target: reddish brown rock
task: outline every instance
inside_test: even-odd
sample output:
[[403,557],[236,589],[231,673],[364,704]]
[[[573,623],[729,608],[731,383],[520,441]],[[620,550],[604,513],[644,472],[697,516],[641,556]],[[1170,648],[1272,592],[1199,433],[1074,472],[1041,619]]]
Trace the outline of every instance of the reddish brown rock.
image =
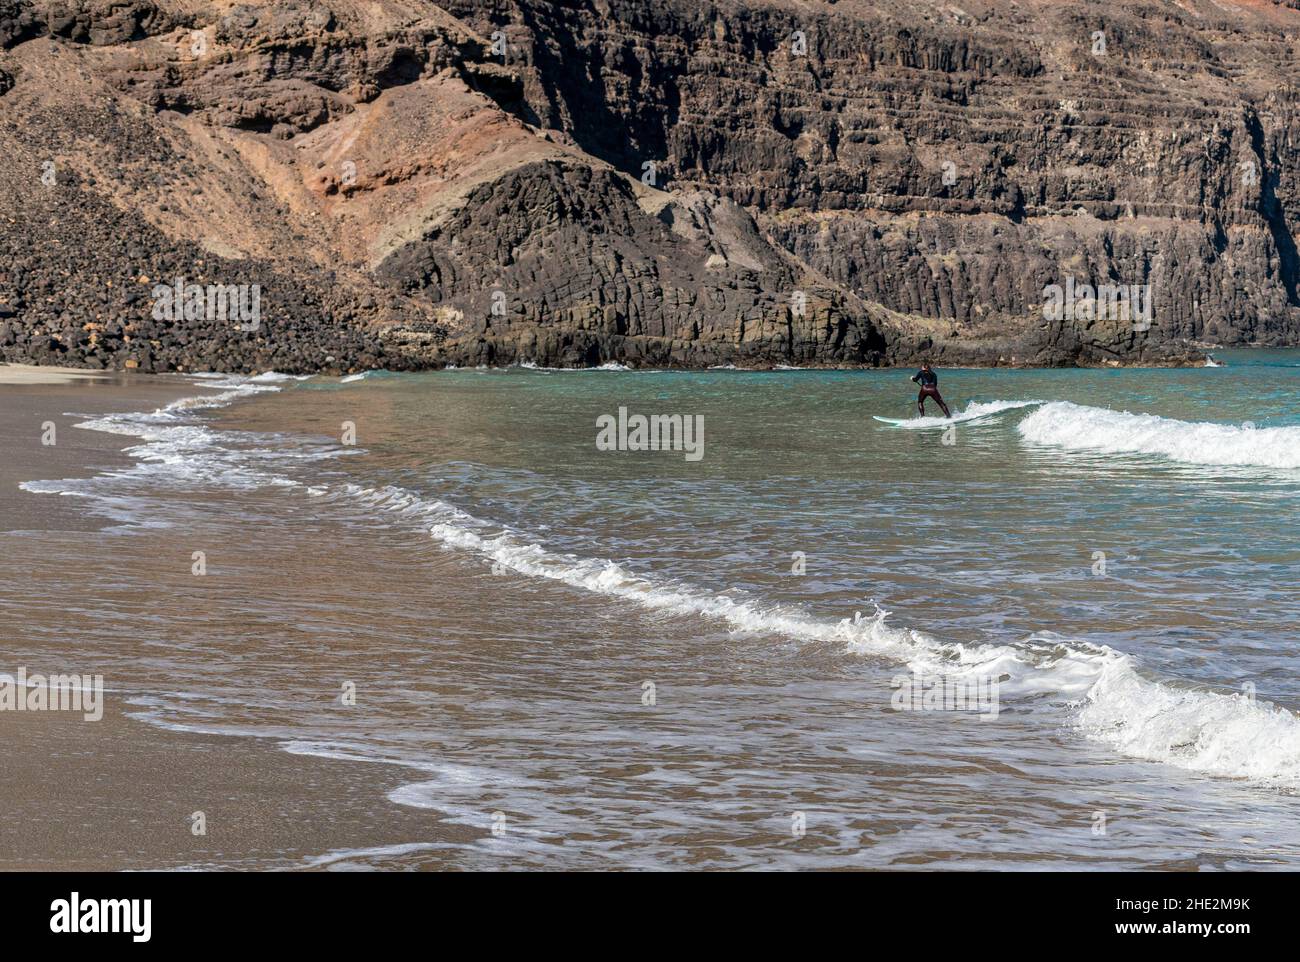
[[[533,361],[544,365],[887,364],[929,355],[944,364],[1187,363],[1206,345],[1300,343],[1300,266],[1291,229],[1299,214],[1296,91],[1288,72],[1300,39],[1300,14],[1286,5],[1194,1],[1153,14],[1145,4],[793,2],[789,0],[594,0],[583,5],[530,0],[212,4],[163,0],[0,0],[0,303],[6,306],[0,349],[4,359],[114,367],[303,371]],[[152,286],[179,277],[198,284],[259,284],[266,324],[250,333],[218,319],[157,320]],[[1066,280],[1150,286],[1155,307],[1149,328],[1125,318],[1044,319],[1043,287]]]

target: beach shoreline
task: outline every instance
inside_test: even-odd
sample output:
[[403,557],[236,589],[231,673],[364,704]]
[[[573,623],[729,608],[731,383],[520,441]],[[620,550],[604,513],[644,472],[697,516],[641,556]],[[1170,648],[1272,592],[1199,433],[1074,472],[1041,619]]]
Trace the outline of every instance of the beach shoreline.
[[[285,752],[277,739],[177,730],[137,718],[130,678],[105,676],[104,713],[98,721],[87,721],[80,712],[0,710],[0,742],[4,744],[5,778],[0,781],[0,870],[85,871],[203,868],[324,869],[349,858],[344,852],[431,843],[446,837],[474,838],[476,832],[442,825],[433,814],[391,804],[384,795],[411,778],[400,769]],[[17,485],[39,478],[83,478],[139,463],[122,450],[139,442],[138,438],[75,428],[84,417],[160,408],[179,399],[208,393],[203,384],[166,376],[79,375],[78,371],[0,368],[0,441],[11,456],[0,463],[0,534],[15,565],[42,553],[44,544],[81,545],[86,558],[113,552],[103,533],[110,521],[84,511],[84,499],[28,493]],[[50,598],[52,630],[60,639],[57,651],[19,635],[10,639],[0,673],[83,673],[86,661],[84,612],[59,613],[86,604],[81,598]],[[55,425],[55,444],[41,445],[42,424]],[[194,813],[204,812],[207,836],[193,834]],[[9,629],[19,633],[26,627],[20,617]]]
[[20,484],[40,478],[89,477],[101,471],[126,469],[136,462],[123,451],[138,439],[76,428],[76,424],[89,418],[126,411],[154,410],[179,399],[207,392],[203,385],[182,377],[80,372],[74,369],[0,365],[0,444],[11,456],[0,461],[0,531],[39,529],[97,530],[104,522],[86,517],[76,499],[54,498],[21,490]]
[[[141,376],[0,386],[8,445],[0,580],[17,630],[0,671],[103,677],[108,708],[98,723],[70,713],[0,712],[0,733],[14,758],[1,802],[12,815],[0,838],[0,867],[125,869],[870,868],[1188,868],[1294,864],[1293,797],[1272,788],[1293,778],[1289,754],[1242,748],[1261,733],[1290,745],[1295,720],[1231,698],[1235,664],[1268,702],[1297,703],[1285,650],[1269,648],[1241,606],[1289,617],[1252,573],[1286,555],[1246,537],[1243,563],[1198,555],[1186,511],[1214,509],[1229,524],[1258,524],[1231,499],[1276,492],[1260,446],[1295,427],[1204,427],[1204,418],[1244,419],[1258,403],[1261,375],[1281,398],[1300,360],[1288,355],[1263,368],[1160,375],[953,373],[956,398],[1057,398],[1028,434],[1021,402],[1002,401],[996,417],[963,426],[953,446],[931,433],[873,428],[865,448],[843,440],[872,411],[911,407],[911,389],[892,376],[562,378],[536,374],[382,377],[349,383],[271,375],[199,379]],[[894,710],[890,687],[898,672],[953,646],[1012,670],[996,725],[937,712]],[[593,416],[616,403],[650,411],[667,403],[709,417],[711,446],[702,468],[593,447]],[[1122,447],[1135,419],[1205,461],[1233,452],[1249,464],[1216,482],[1203,470],[1131,457],[1062,453],[1052,439]],[[917,533],[938,543],[963,590],[935,590],[933,565],[913,563]],[[1054,521],[1031,529],[1006,524],[1006,501]],[[788,551],[808,549],[816,586],[789,575]],[[1118,820],[1111,841],[1099,841],[1089,820],[1099,810]],[[1186,728],[1209,733],[1205,752],[1183,752]],[[1153,379],[1183,387],[1158,403],[1146,398]],[[1123,512],[1125,530],[1095,524],[1095,513]],[[800,505],[809,489],[830,493],[815,512]],[[789,834],[794,812],[807,813],[807,839]],[[844,621],[879,599],[881,617]],[[1219,686],[1187,700],[1183,683]],[[46,421],[57,427],[57,445],[39,442]],[[1146,676],[1127,670],[1130,653],[1152,669]],[[1091,571],[1094,544],[1110,569]]]
[[0,823],[0,871],[61,871],[299,869],[326,868],[349,857],[344,853],[431,844],[450,838],[472,839],[477,833],[441,824],[434,814],[391,804],[383,796],[411,779],[399,769],[285,752],[274,739],[173,731],[130,717],[133,708],[121,695],[109,691],[102,719],[87,722],[78,712],[0,711],[0,730],[6,746],[6,776],[0,783],[0,803],[7,815]]

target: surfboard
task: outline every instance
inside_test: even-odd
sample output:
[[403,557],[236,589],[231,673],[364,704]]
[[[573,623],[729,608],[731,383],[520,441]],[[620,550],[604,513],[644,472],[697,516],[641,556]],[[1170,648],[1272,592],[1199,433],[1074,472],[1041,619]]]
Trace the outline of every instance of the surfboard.
[[956,423],[991,416],[990,412],[982,412],[967,416],[961,414],[951,417],[945,417],[938,415],[933,416],[929,415],[901,419],[872,416],[876,420],[894,426],[913,426],[922,427],[939,426],[952,423]]
[[896,427],[914,429],[945,427],[952,424],[980,422],[995,417],[1008,411],[1044,403],[1037,400],[1016,401],[971,402],[966,410],[954,413],[949,419],[939,415],[914,416],[909,418],[891,418],[875,415],[871,416],[876,421]]
[[873,416],[875,420],[897,428],[914,429],[940,428],[959,423],[976,423],[992,417],[1001,412],[995,411],[979,411],[969,413],[965,412],[956,414],[950,417],[944,417],[940,415],[933,415],[918,416],[902,419]]

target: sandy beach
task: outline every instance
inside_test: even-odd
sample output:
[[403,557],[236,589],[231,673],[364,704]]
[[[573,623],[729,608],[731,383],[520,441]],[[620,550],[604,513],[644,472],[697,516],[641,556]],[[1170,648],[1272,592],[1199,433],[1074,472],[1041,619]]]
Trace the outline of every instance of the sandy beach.
[[[0,870],[118,870],[217,866],[227,868],[329,868],[340,862],[331,852],[379,849],[378,860],[387,846],[426,845],[440,838],[466,836],[466,831],[440,826],[435,814],[388,804],[383,795],[408,778],[397,768],[356,764],[284,752],[276,740],[174,731],[133,718],[131,679],[107,675],[104,717],[92,722],[73,712],[0,711],[0,753],[5,776],[0,782]],[[23,576],[53,550],[90,558],[103,571],[113,551],[103,532],[107,521],[85,511],[85,499],[34,494],[18,489],[19,482],[35,478],[86,477],[136,463],[120,450],[139,439],[74,428],[83,418],[117,411],[152,410],[180,397],[206,393],[183,377],[86,376],[81,372],[1,366],[0,371],[0,443],[9,456],[0,461],[0,534],[6,544],[1,572],[10,611],[43,587],[20,588]],[[84,672],[95,607],[88,599],[61,593],[31,600],[31,614],[9,618],[0,672]],[[207,835],[192,834],[192,815],[204,812]],[[54,423],[56,444],[41,445],[42,424]]]
[[[343,853],[430,843],[442,837],[466,837],[466,832],[440,826],[434,815],[387,804],[382,796],[404,780],[399,771],[286,753],[269,740],[170,732],[128,717],[110,692],[103,719],[90,723],[77,714],[56,712],[0,712],[5,777],[0,783],[0,870],[71,870],[104,871],[191,868],[250,869],[314,869],[357,860]],[[195,812],[204,814],[207,835],[193,834]]]
[[96,372],[83,369],[11,364],[0,363],[0,385],[63,384],[85,380],[114,380],[119,376],[112,372]]
[[[8,630],[0,671],[103,677],[105,717],[1,710],[0,867],[283,869],[1245,869],[1297,865],[1295,766],[1294,548],[1273,537],[1278,519],[1295,514],[1292,422],[1239,427],[1261,403],[1284,409],[1300,358],[1282,353],[1230,358],[1224,371],[1096,372],[944,371],[944,388],[963,417],[951,446],[921,418],[881,427],[868,413],[906,414],[911,388],[893,372],[559,373],[513,369],[335,378],[130,376],[0,385],[1,592]],[[597,416],[621,408],[703,415],[708,448],[700,463],[669,452],[606,451],[593,444]],[[900,680],[999,692],[979,713],[897,699]],[[1258,701],[1236,697],[1249,680]]]
[[18,484],[39,477],[87,477],[103,470],[128,467],[133,461],[121,452],[132,439],[74,427],[80,420],[117,411],[152,410],[184,396],[207,393],[204,388],[180,377],[156,377],[0,364],[0,447],[9,455],[0,460],[0,531],[39,528],[66,530],[93,530],[103,523],[87,519],[77,499],[43,497],[20,490]]

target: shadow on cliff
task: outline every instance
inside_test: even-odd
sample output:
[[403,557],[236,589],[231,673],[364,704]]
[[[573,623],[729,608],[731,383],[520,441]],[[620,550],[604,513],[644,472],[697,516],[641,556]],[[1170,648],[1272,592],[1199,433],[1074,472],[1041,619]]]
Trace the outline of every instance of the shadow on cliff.
[[607,67],[605,50],[576,44],[573,38],[583,35],[577,24],[567,31],[553,29],[555,25],[541,21],[527,5],[520,5],[517,12],[532,35],[549,38],[551,43],[539,43],[534,46],[534,66],[552,110],[565,103],[570,110],[574,141],[585,151],[634,176],[640,176],[644,161],[667,161],[668,149],[666,132],[678,123],[680,98],[672,71],[665,69],[661,78],[647,77],[647,69],[654,72],[655,63],[643,64],[630,44],[624,46],[620,65],[629,91],[658,90],[665,102],[653,104],[653,117],[647,120],[637,116],[648,106],[634,97],[619,110],[619,92],[609,89],[603,79]]
[[1287,223],[1285,209],[1276,195],[1275,189],[1277,165],[1268,163],[1266,157],[1264,132],[1257,116],[1253,111],[1248,111],[1245,120],[1253,151],[1258,158],[1262,170],[1266,172],[1261,181],[1260,207],[1279,255],[1281,278],[1289,306],[1300,306],[1297,296],[1297,278],[1300,273],[1300,257],[1292,234]]

